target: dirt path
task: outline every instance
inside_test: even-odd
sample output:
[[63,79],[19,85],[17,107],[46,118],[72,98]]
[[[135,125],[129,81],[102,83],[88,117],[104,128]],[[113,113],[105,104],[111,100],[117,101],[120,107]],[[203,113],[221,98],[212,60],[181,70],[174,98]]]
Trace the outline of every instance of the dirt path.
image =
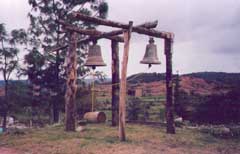
[[19,154],[16,150],[9,148],[0,147],[0,154]]

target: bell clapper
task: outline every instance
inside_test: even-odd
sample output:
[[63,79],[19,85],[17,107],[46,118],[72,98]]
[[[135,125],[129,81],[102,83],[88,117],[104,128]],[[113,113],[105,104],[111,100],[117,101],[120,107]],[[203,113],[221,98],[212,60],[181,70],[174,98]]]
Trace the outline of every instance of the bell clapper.
[[97,44],[97,40],[93,40],[92,42],[94,46],[95,45]]
[[92,67],[93,72],[96,68],[96,66],[92,66]]

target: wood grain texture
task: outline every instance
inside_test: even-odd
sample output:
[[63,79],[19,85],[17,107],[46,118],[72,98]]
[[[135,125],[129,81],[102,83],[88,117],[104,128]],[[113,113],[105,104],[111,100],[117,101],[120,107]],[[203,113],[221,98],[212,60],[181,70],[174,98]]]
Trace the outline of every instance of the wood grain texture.
[[76,34],[73,32],[71,32],[70,38],[70,42],[68,51],[66,57],[66,65],[67,63],[66,70],[66,77],[67,75],[66,84],[65,103],[65,130],[68,131],[75,131],[75,127],[76,109],[75,99],[77,88],[76,82],[77,76],[77,55],[76,50],[77,46],[76,39]]
[[126,100],[127,90],[126,92],[127,86],[127,69],[128,59],[130,43],[132,28],[133,22],[129,22],[129,30],[125,32],[124,33],[124,50],[122,64],[121,76],[120,89],[120,94],[119,111],[119,137],[121,141],[126,141],[125,124],[126,126]]

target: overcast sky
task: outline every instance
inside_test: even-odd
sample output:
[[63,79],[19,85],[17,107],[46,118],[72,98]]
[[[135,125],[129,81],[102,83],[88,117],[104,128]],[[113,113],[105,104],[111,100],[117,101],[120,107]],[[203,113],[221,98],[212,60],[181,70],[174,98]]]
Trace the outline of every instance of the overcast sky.
[[[176,37],[174,42],[173,65],[174,74],[178,69],[181,74],[186,73],[204,71],[240,72],[240,38],[240,0],[108,0],[109,6],[109,14],[108,19],[119,21],[126,23],[131,19],[135,25],[148,21],[158,20],[158,25],[157,30],[174,32]],[[145,51],[145,47],[148,42],[148,37],[143,35],[134,34],[131,41],[130,50],[130,55],[128,67],[128,75],[141,72],[165,72],[165,58],[163,52],[163,41],[157,38],[155,41],[158,47],[158,55],[163,65],[155,65],[149,70],[147,70],[147,65],[140,64],[139,62],[143,57]],[[8,29],[19,28],[26,28],[28,23],[27,13],[30,9],[26,0],[0,0],[0,23],[5,23]],[[102,40],[98,42],[102,47],[103,56],[108,66],[108,67],[97,69],[103,71],[110,75],[111,69],[111,57],[110,41]],[[120,52],[121,58],[123,49],[121,44]],[[100,27],[101,30],[108,31],[104,27]]]

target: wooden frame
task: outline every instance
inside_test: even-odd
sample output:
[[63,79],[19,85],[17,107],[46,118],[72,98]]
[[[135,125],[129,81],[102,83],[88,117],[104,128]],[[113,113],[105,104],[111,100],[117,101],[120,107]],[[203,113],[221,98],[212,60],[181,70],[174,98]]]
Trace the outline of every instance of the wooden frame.
[[[128,56],[130,43],[131,33],[134,32],[145,35],[159,38],[164,39],[164,48],[166,59],[166,105],[165,103],[166,110],[167,132],[174,134],[175,130],[173,112],[173,98],[172,90],[173,92],[172,81],[172,47],[174,38],[174,34],[169,32],[159,31],[152,29],[157,26],[157,21],[144,23],[137,26],[133,26],[133,22],[129,22],[129,24],[126,24],[108,20],[92,17],[76,12],[74,12],[73,15],[77,20],[94,23],[94,24],[108,26],[122,29],[109,32],[103,32],[95,30],[89,30],[81,29],[73,25],[65,23],[64,21],[56,21],[61,24],[65,30],[70,31],[71,33],[75,32],[84,35],[90,36],[81,40],[73,40],[78,44],[91,41],[91,40],[104,38],[112,40],[112,84],[112,108],[113,114],[112,125],[116,127],[117,123],[116,120],[118,120],[116,109],[119,100],[119,137],[121,141],[126,141],[125,124],[126,102],[127,82],[126,78],[127,74],[127,70]],[[119,96],[119,86],[113,85],[119,82],[119,55],[118,42],[124,42],[124,51],[123,55],[121,75],[120,86],[120,99]],[[67,45],[55,48],[51,51],[63,50],[69,46],[69,53],[71,49],[76,49],[71,46]],[[124,34],[123,37],[118,35]],[[74,78],[77,78],[76,74]]]

